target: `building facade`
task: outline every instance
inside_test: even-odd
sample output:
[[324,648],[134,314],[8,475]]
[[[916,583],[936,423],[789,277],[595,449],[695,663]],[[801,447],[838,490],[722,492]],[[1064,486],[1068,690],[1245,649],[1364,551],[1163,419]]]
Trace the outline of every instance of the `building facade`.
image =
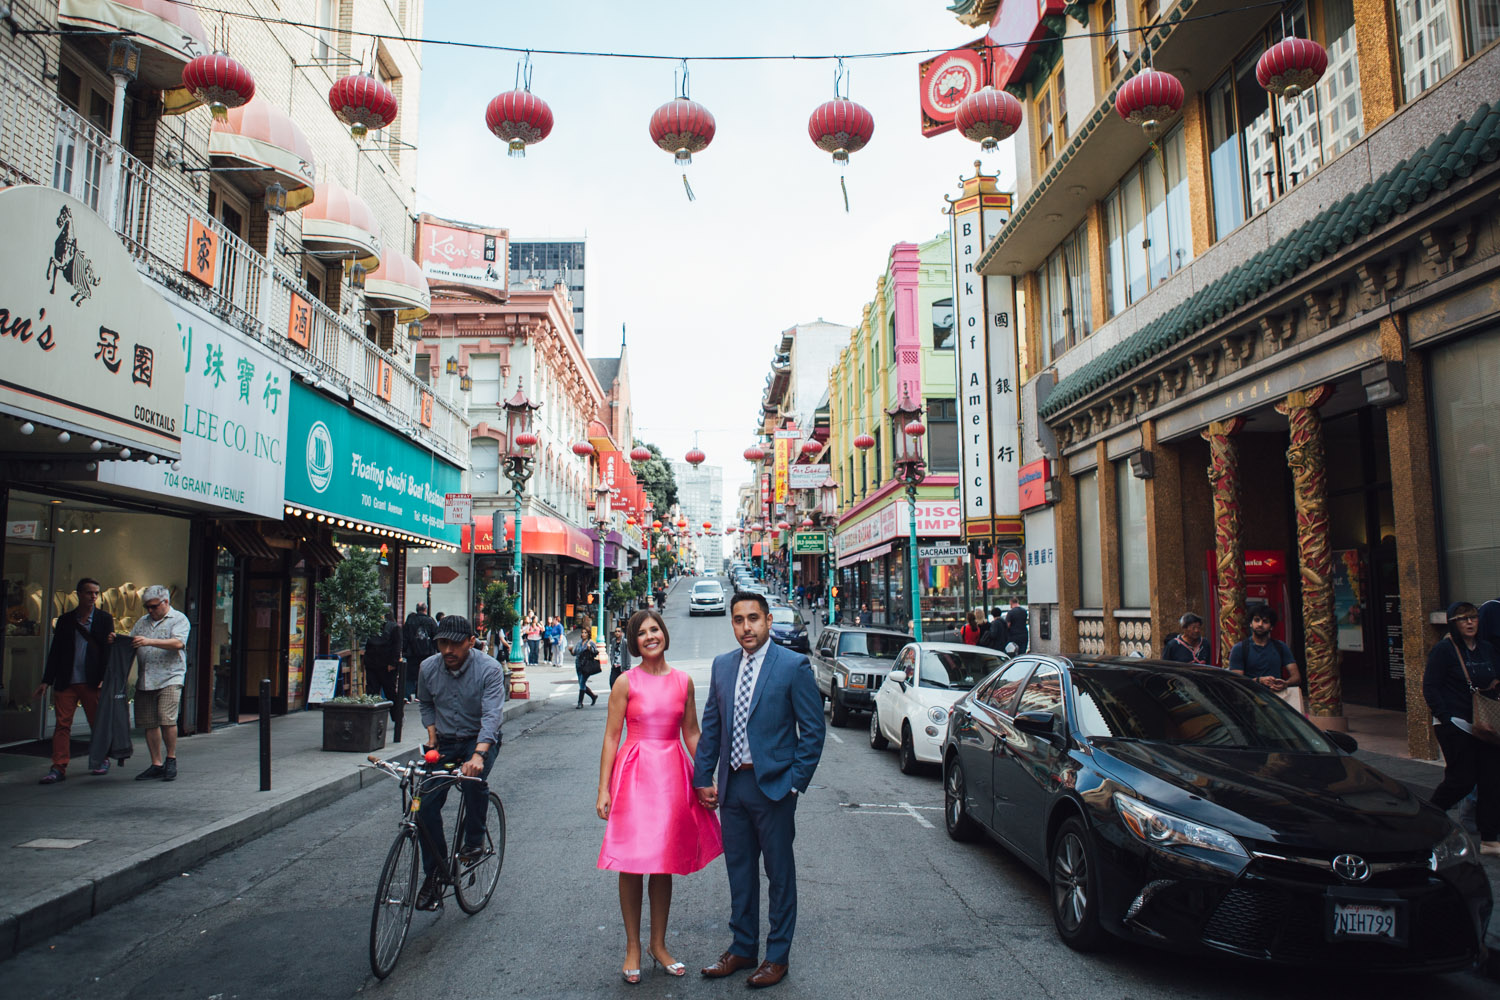
[[694,547],[696,558],[695,573],[720,573],[724,556],[723,481],[723,468],[716,465],[699,464],[696,468],[685,462],[673,460],[672,467],[678,490],[678,504],[696,540]]
[[585,269],[585,241],[561,238],[524,238],[512,242],[509,249],[510,283],[513,288],[549,289],[561,284],[568,290],[572,305],[574,335],[581,345],[584,341]]
[[[331,647],[316,608],[317,585],[351,545],[378,549],[386,598],[399,610],[405,548],[458,543],[457,531],[442,524],[442,493],[457,487],[469,436],[463,408],[433,396],[413,372],[407,331],[427,311],[427,285],[413,263],[414,149],[420,94],[420,50],[421,2],[392,6],[367,0],[246,3],[230,40],[186,4],[54,2],[14,7],[0,51],[0,222],[24,257],[28,241],[53,262],[50,275],[19,259],[0,273],[0,296],[14,315],[20,302],[39,303],[33,320],[51,323],[50,335],[6,338],[0,448],[4,454],[6,637],[0,740],[45,736],[52,717],[20,702],[35,685],[54,618],[72,606],[73,582],[84,574],[101,580],[107,607],[124,630],[142,613],[139,595],[146,585],[164,583],[193,625],[181,728],[200,731],[258,712],[260,681],[271,680],[272,711],[305,705],[312,662]],[[223,45],[256,77],[256,98],[217,121],[180,87],[183,67]],[[336,80],[361,71],[380,77],[396,98],[397,118],[360,141],[330,111],[327,93]],[[289,21],[319,25],[310,35]]]
[[[1500,76],[1497,26],[1488,5],[1450,0],[1421,5],[1371,0],[1317,0],[1276,11],[1182,0],[1175,4],[1079,3],[1021,28],[968,4],[1018,59],[1007,81],[1028,112],[1014,143],[1019,180],[1013,215],[986,243],[979,270],[1015,279],[1020,338],[1024,462],[1048,483],[1045,500],[1026,515],[1027,572],[1056,598],[1033,608],[1033,640],[1042,648],[1110,653],[1159,651],[1185,610],[1209,620],[1219,663],[1245,631],[1246,603],[1270,602],[1308,680],[1309,715],[1328,728],[1377,709],[1405,712],[1411,752],[1435,754],[1420,676],[1450,600],[1495,597],[1497,435],[1491,387],[1500,364],[1495,230]],[[1153,65],[1183,82],[1187,100],[1153,140],[1112,110],[1120,84],[1143,67],[1143,43]],[[1321,82],[1294,99],[1270,94],[1254,81],[1257,58],[1285,32],[1321,42],[1330,60]]]

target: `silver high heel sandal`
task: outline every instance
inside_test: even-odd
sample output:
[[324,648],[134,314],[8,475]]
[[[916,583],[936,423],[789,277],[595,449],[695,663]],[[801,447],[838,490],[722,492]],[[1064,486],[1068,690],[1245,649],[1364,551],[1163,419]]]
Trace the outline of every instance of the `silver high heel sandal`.
[[650,955],[653,965],[659,968],[666,974],[677,977],[685,976],[686,971],[685,963],[677,962],[667,965],[663,965],[654,955]]

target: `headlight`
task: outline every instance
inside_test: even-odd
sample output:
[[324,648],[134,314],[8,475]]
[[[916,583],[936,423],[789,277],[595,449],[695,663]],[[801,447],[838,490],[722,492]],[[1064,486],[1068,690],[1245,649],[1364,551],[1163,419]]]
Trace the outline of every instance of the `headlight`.
[[948,718],[948,710],[940,706],[934,706],[928,709],[928,717],[931,722],[937,725],[945,725]]
[[1151,806],[1117,791],[1114,795],[1115,806],[1128,829],[1145,843],[1157,848],[1193,847],[1228,854],[1248,860],[1249,854],[1234,836],[1216,828],[1199,824]]
[[1476,856],[1472,843],[1466,831],[1454,823],[1449,833],[1433,850],[1430,859],[1430,868],[1434,871],[1440,871],[1450,867],[1474,861]]
[[849,676],[849,681],[852,686],[863,686],[866,682],[866,675],[859,673],[851,673]]

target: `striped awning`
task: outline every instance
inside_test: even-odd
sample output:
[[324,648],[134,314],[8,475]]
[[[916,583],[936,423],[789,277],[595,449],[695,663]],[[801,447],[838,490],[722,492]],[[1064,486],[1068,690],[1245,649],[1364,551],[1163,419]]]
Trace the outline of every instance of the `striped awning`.
[[401,254],[392,252],[383,257],[379,266],[366,277],[365,293],[368,300],[396,309],[397,320],[404,323],[425,318],[431,311],[431,297],[427,282],[418,264]]
[[364,200],[335,182],[328,181],[315,185],[313,200],[301,212],[302,242],[309,252],[317,255],[340,258],[359,263],[371,271],[379,267],[381,256],[380,230],[374,212]]
[[141,48],[139,80],[148,86],[163,90],[167,113],[176,114],[190,110],[202,103],[182,88],[182,70],[192,59],[210,52],[206,34],[194,5],[171,0],[59,0],[58,21],[63,26],[111,34],[124,34]]
[[235,172],[224,175],[242,187],[260,194],[273,182],[281,184],[287,191],[287,210],[301,209],[314,200],[315,164],[311,143],[289,116],[265,100],[257,98],[239,108],[229,109],[226,121],[214,121],[207,147],[217,166],[236,168]]

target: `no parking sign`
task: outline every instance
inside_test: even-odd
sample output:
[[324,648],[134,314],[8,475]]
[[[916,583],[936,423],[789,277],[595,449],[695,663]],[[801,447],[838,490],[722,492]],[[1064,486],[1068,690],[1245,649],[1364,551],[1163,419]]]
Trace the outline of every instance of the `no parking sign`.
[[1023,574],[1023,563],[1020,551],[1013,549],[1007,549],[1002,553],[1000,567],[1001,577],[1006,584],[1013,586],[1019,583]]

